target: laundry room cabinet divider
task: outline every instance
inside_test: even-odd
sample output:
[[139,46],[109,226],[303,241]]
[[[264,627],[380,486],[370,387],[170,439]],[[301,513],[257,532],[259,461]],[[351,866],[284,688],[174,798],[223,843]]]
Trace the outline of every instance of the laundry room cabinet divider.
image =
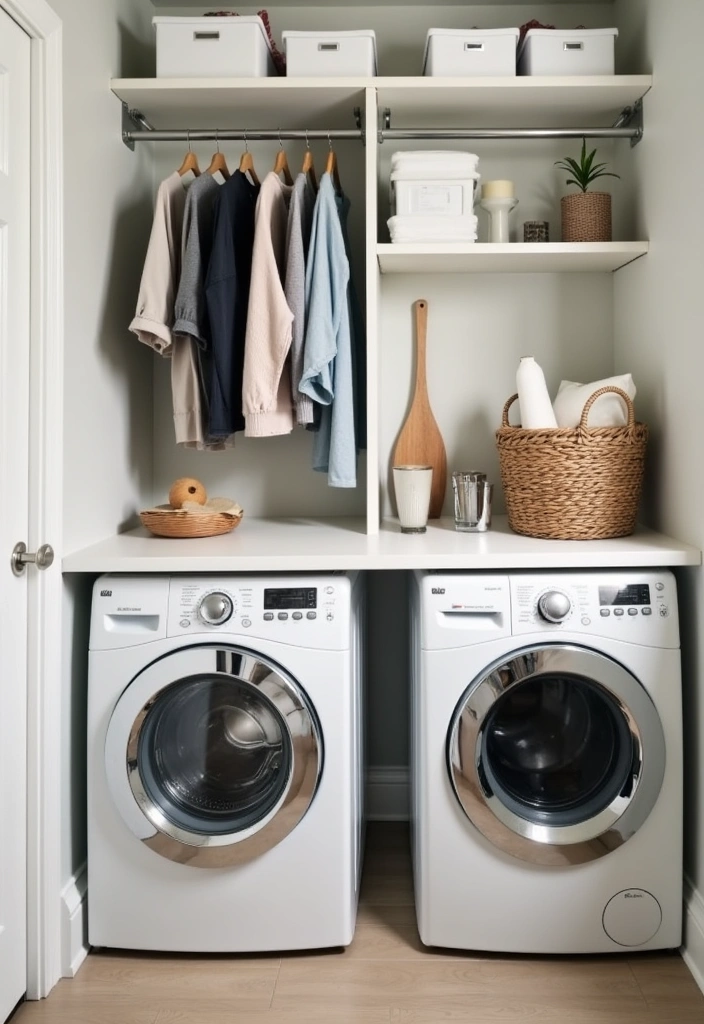
[[365,308],[367,372],[367,448],[359,460],[357,489],[329,489],[326,476],[310,469],[310,436],[299,428],[289,437],[240,440],[234,450],[216,456],[176,449],[173,439],[168,364],[157,359],[154,388],[154,501],[164,501],[171,480],[189,474],[203,479],[210,493],[230,496],[246,508],[243,523],[235,533],[206,541],[159,541],[136,529],[65,557],[66,571],[177,571],[387,568],[522,568],[553,566],[700,564],[700,551],[641,529],[632,538],[603,542],[547,542],[513,535],[500,514],[489,533],[477,538],[455,533],[448,491],[442,520],[431,522],[424,537],[401,536],[395,519],[389,468],[392,449],[410,400],[414,343],[411,312],[414,299],[429,300],[428,373],[430,396],[447,448],[449,469],[483,469],[497,485],[499,511],[502,505],[494,435],[505,399],[513,392],[517,359],[529,352],[539,358],[554,389],[561,378],[593,380],[613,373],[613,272],[648,253],[648,242],[628,237],[634,226],[617,216],[614,242],[526,244],[390,244],[387,227],[390,157],[396,148],[451,148],[477,151],[483,178],[509,177],[516,182],[519,205],[512,217],[512,238],[522,237],[522,220],[550,218],[551,238],[559,237],[559,196],[563,176],[552,165],[587,133],[602,159],[620,166],[643,131],[641,100],[652,86],[651,75],[588,78],[443,79],[439,78],[313,79],[118,79],[111,87],[123,105],[123,140],[153,150],[155,185],[180,163],[187,130],[203,161],[219,143],[234,163],[233,137],[245,132],[260,179],[272,165],[280,134],[295,174],[308,132],[320,174],[328,144],[336,147],[343,187],[352,200],[350,223],[353,278]]

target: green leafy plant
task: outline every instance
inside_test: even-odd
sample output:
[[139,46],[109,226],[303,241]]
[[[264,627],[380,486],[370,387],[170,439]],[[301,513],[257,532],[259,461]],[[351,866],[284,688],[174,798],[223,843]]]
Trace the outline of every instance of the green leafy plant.
[[590,184],[595,180],[604,176],[620,177],[619,175],[605,170],[606,164],[602,163],[595,164],[594,159],[597,152],[595,148],[591,153],[587,154],[586,149],[586,142],[584,138],[579,161],[569,157],[554,163],[568,172],[573,176],[566,180],[566,184],[574,184],[583,192],[587,192]]

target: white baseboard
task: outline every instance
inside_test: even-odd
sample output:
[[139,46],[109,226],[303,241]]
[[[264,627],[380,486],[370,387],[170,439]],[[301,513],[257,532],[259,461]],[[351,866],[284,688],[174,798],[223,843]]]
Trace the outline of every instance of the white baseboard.
[[88,952],[87,927],[87,872],[85,862],[68,882],[61,893],[61,972],[63,978],[72,978],[76,975]]
[[684,939],[681,952],[684,960],[700,989],[704,992],[704,898],[685,874],[684,883]]
[[366,819],[373,821],[404,821],[410,818],[410,809],[409,770],[406,766],[370,767],[366,773]]

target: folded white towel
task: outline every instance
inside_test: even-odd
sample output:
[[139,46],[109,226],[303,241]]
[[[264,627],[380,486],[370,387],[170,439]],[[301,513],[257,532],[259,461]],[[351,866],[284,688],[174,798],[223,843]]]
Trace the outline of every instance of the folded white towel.
[[440,162],[421,165],[392,169],[390,176],[391,181],[441,180],[448,181],[464,181],[468,180],[479,181],[481,177],[480,173],[476,170],[462,169],[459,173],[457,168]]
[[[586,400],[597,390],[606,386],[615,386],[627,393],[631,400],[635,399],[636,389],[631,374],[624,374],[585,384],[562,380],[553,404],[556,419],[559,427],[576,427],[579,423]],[[597,427],[623,426],[627,424],[627,411],[624,401],[616,394],[610,393],[599,397],[591,407],[588,418],[588,426]]]
[[398,152],[391,155],[391,180],[418,180],[426,178],[436,178],[457,179],[478,178],[478,158],[475,154],[437,151],[425,152]]
[[403,215],[391,217],[388,222],[392,243],[415,242],[475,242],[477,237],[477,220],[476,216],[443,217]]

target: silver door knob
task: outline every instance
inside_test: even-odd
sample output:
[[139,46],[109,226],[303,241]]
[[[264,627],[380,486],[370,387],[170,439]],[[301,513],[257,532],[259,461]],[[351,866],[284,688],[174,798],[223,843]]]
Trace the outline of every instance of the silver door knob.
[[18,542],[14,548],[11,557],[11,565],[13,573],[17,576],[21,576],[25,571],[27,564],[35,564],[38,570],[44,570],[48,568],[53,564],[54,558],[54,552],[52,547],[47,544],[41,545],[35,553],[28,553],[26,544],[22,542]]

